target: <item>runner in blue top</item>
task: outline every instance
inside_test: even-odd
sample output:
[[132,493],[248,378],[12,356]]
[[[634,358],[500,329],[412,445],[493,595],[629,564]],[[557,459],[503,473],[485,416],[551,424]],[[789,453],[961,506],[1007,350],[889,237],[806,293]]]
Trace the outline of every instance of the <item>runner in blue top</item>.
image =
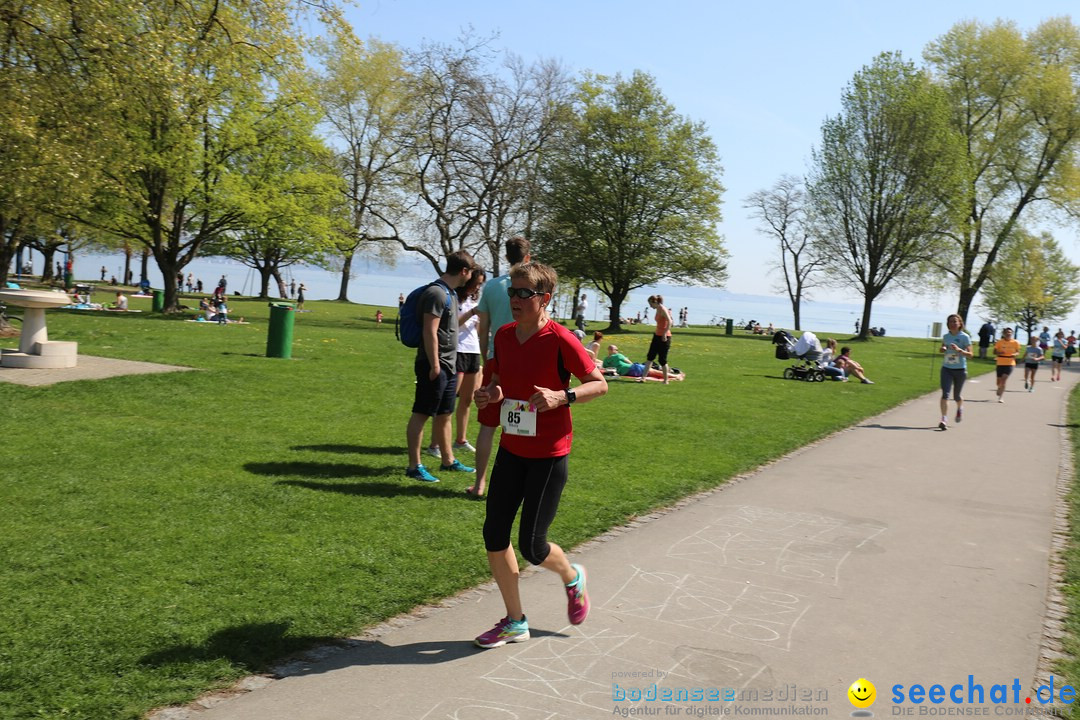
[[1040,338],[1032,334],[1029,337],[1029,344],[1024,348],[1025,383],[1025,388],[1030,392],[1034,391],[1035,377],[1036,373],[1039,367],[1039,363],[1045,358],[1042,348],[1038,344]]
[[1042,331],[1039,335],[1039,346],[1044,352],[1049,349],[1051,338],[1048,326],[1044,326]]
[[940,402],[941,418],[938,428],[943,431],[947,429],[948,399],[951,390],[957,405],[955,420],[959,424],[963,417],[963,408],[962,389],[966,379],[966,366],[967,358],[972,357],[971,338],[963,329],[964,325],[962,318],[957,314],[952,314],[947,317],[948,332],[944,334],[940,351],[944,356],[940,376],[942,395]]
[[1059,329],[1054,337],[1052,341],[1052,349],[1051,382],[1060,381],[1061,377],[1061,370],[1066,354],[1067,342],[1063,331]]

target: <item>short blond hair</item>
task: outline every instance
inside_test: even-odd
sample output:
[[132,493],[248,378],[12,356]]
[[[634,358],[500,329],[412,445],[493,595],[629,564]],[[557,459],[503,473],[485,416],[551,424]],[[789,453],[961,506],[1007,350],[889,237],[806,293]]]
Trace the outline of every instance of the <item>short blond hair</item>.
[[552,294],[557,283],[557,274],[554,269],[541,263],[531,261],[514,265],[510,271],[510,279],[525,279],[535,290]]

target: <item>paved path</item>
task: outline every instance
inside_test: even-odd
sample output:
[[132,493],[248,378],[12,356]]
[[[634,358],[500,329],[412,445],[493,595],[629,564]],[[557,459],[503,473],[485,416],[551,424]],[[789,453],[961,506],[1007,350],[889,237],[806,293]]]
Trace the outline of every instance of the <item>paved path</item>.
[[[994,684],[1020,687],[1020,706],[965,705],[992,716],[1019,710],[1034,687],[1047,604],[1048,567],[1065,430],[1061,426],[1066,395],[1078,376],[1068,371],[1063,382],[1051,384],[1047,368],[1035,393],[1023,392],[1022,376],[1014,374],[1004,405],[994,402],[992,374],[968,383],[966,418],[961,425],[937,432],[937,394],[927,395],[792,455],[743,480],[603,542],[592,543],[575,557],[589,568],[593,615],[577,629],[566,622],[564,596],[554,575],[542,571],[524,578],[522,592],[533,633],[529,642],[481,652],[468,642],[504,614],[497,592],[485,592],[319,661],[300,665],[289,676],[201,711],[171,710],[159,717],[235,720],[423,719],[430,720],[567,720],[605,718],[633,708],[639,716],[696,717],[808,708],[814,715],[851,716],[847,687],[861,677],[876,683],[878,698],[870,709],[878,718],[929,707],[892,704],[893,685],[963,685],[957,695],[967,703],[969,676],[989,695]],[[701,688],[739,695],[734,701],[618,702],[618,693],[652,692],[654,682],[660,693]]]

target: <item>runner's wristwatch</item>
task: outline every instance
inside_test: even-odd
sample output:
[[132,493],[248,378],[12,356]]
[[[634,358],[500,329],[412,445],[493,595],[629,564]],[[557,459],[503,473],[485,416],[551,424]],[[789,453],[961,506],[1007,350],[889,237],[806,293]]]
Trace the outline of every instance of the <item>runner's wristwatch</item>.
[[570,389],[565,389],[565,396],[567,401],[567,405],[572,405],[576,400],[576,394],[574,390]]

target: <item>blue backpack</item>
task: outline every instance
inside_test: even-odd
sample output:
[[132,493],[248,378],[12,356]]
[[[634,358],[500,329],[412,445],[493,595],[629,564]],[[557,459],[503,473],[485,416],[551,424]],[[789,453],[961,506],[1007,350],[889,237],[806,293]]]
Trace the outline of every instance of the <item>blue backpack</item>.
[[[416,288],[409,293],[401,309],[399,321],[399,337],[403,345],[410,348],[419,348],[422,343],[422,331],[419,308],[419,297],[425,290],[433,285],[441,284],[436,281]],[[447,308],[451,305],[450,292],[447,288]]]

